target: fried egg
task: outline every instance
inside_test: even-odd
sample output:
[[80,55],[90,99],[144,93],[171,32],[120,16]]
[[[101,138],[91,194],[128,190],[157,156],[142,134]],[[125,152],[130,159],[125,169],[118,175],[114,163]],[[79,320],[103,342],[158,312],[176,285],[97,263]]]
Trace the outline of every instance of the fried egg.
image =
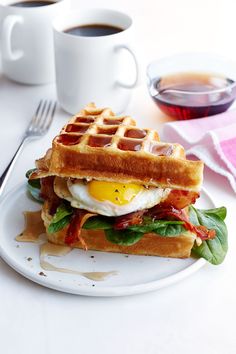
[[170,191],[170,189],[155,188],[154,187],[146,188],[144,186],[135,184],[127,184],[112,182],[98,181],[94,180],[87,182],[80,180],[74,180],[68,179],[67,186],[70,193],[66,195],[64,193],[64,198],[71,202],[72,207],[83,209],[106,216],[118,216],[127,214],[139,210],[148,209],[159,203],[166,198]]

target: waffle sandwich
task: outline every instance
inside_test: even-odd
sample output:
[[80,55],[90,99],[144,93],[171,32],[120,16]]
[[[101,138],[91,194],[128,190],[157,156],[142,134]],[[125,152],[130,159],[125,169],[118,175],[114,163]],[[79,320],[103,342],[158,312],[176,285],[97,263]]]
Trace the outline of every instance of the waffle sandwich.
[[113,252],[183,258],[189,257],[193,248],[215,237],[215,231],[202,225],[194,225],[189,219],[189,208],[199,196],[203,173],[203,162],[186,160],[184,148],[180,145],[161,142],[156,131],[138,128],[134,119],[128,116],[117,117],[109,108],[99,109],[94,104],[90,104],[68,122],[54,139],[52,145],[43,158],[36,161],[36,168],[30,173],[29,182],[40,180],[40,196],[43,200],[42,218],[46,227],[48,239],[52,243],[93,250]]

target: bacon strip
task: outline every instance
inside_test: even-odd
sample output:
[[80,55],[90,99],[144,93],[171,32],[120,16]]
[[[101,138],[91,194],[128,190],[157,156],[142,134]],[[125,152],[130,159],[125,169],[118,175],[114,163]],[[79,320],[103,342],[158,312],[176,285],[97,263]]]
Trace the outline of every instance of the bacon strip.
[[[168,210],[168,208],[174,207],[176,210],[183,209],[189,205],[195,203],[196,199],[199,197],[199,193],[189,191],[177,190],[172,190],[164,201],[160,204],[159,205],[161,206],[160,210]],[[117,230],[121,230],[133,225],[137,225],[142,224],[143,220],[143,215],[148,211],[146,210],[143,210],[135,212],[129,214],[118,217],[115,219],[115,223],[114,228]],[[153,210],[152,209],[156,210],[155,207],[151,209],[149,210]]]
[[196,234],[196,236],[204,240],[211,239],[215,237],[215,229],[208,230],[205,226],[200,225],[198,226],[194,225],[189,221],[189,217],[184,209],[178,209],[170,205],[166,206],[162,203],[148,210],[139,211],[118,217],[115,220],[114,229],[119,230],[123,230],[133,225],[138,225],[142,224],[144,215],[145,216],[149,217],[153,220],[163,220],[161,219],[170,220],[178,220],[184,222],[183,226],[188,230]]
[[195,203],[197,198],[199,198],[199,193],[190,191],[176,190],[171,190],[167,197],[162,203],[163,206],[170,206],[170,205],[176,208],[177,209],[182,209],[190,205]]
[[139,211],[124,215],[117,217],[116,216],[114,227],[115,230],[122,230],[128,228],[129,226],[142,224],[143,220],[143,217],[144,213],[148,210],[142,210],[140,211]]
[[40,194],[43,199],[48,201],[50,215],[54,215],[58,206],[59,206],[61,201],[59,197],[55,194],[54,189],[54,176],[49,176],[51,177],[48,177],[40,179],[41,189],[41,190]]
[[214,238],[216,234],[214,229],[212,229],[208,230],[206,226],[201,225],[197,226],[192,224],[189,220],[189,218],[185,210],[183,209],[177,209],[172,206],[170,206],[166,207],[161,204],[158,205],[154,207],[155,208],[150,209],[146,215],[152,218],[153,220],[158,219],[158,220],[163,219],[173,218],[175,220],[183,221],[184,223],[184,227],[188,230],[194,233],[200,238],[203,240],[212,239]]
[[79,240],[81,243],[84,249],[87,250],[87,246],[84,240],[81,236],[81,232],[83,224],[87,221],[87,219],[93,216],[98,215],[96,214],[88,213],[86,210],[76,209],[73,216],[69,226],[67,232],[65,239],[65,243],[71,246],[77,241]]

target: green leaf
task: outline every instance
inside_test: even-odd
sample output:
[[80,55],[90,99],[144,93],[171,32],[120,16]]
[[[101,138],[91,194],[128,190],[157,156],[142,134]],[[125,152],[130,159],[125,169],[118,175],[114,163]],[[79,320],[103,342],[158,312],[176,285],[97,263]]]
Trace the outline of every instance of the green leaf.
[[124,246],[130,246],[136,243],[142,238],[143,234],[143,233],[130,230],[122,230],[120,231],[112,229],[108,229],[104,231],[106,232],[105,233],[107,240],[113,243]]
[[64,202],[60,204],[55,213],[47,230],[49,233],[53,233],[58,231],[65,227],[70,221],[72,213],[73,215],[73,210],[71,206],[68,204]]
[[69,224],[71,219],[71,215],[68,215],[66,216],[62,219],[55,223],[50,223],[50,225],[48,227],[47,231],[50,233],[54,233],[62,229]]
[[164,226],[166,227],[161,227],[153,231],[156,233],[161,236],[170,237],[175,237],[183,234],[186,233],[186,228],[184,228],[184,226],[180,224],[175,224],[171,225],[172,224],[168,225]]
[[28,170],[25,175],[28,180],[30,176],[30,175],[38,169],[34,168],[29,170]]
[[28,180],[28,182],[32,187],[40,189],[41,187],[40,183],[40,179],[29,180],[30,175],[35,171],[38,169],[35,168],[33,169],[31,169],[26,172],[26,177]]
[[157,233],[158,234],[162,236],[172,237],[177,236],[187,231],[186,230],[182,225],[184,223],[181,221],[172,221],[158,220],[154,222],[150,222],[149,220],[145,220],[145,223],[140,225],[134,225],[129,227],[128,229],[138,232],[146,233],[151,232]]
[[189,208],[189,218],[190,222],[194,225],[200,225],[198,218],[198,216],[197,209],[196,209],[191,205]]
[[34,180],[28,180],[28,184],[33,188],[41,190],[41,188],[40,179],[36,179]]
[[27,185],[27,189],[31,196],[37,201],[41,203],[45,202],[44,201],[42,197],[41,196],[41,189],[37,188],[36,188],[32,186],[28,183]]
[[226,213],[222,209],[219,213],[219,208],[215,209],[216,213],[213,212],[214,209],[206,210],[207,211],[197,209],[190,205],[190,220],[193,224],[198,225],[204,225],[209,229],[213,229],[216,231],[216,235],[214,239],[210,240],[204,240],[200,246],[198,246],[195,244],[192,250],[192,253],[198,256],[204,258],[211,263],[215,265],[222,263],[224,259],[228,249],[227,230],[226,226],[222,218]]
[[225,220],[227,213],[227,209],[224,207],[219,207],[221,208],[217,208],[205,210],[201,210],[199,211],[203,212],[208,215],[215,215],[219,217],[220,219]]
[[113,226],[113,219],[109,217],[97,216],[95,216],[88,219],[83,226],[84,229],[104,229],[102,230],[111,229]]
[[41,194],[41,188],[40,179],[30,180],[29,179],[30,176],[32,172],[33,172],[37,169],[31,169],[26,172],[26,176],[28,180],[27,188],[31,196],[37,201],[42,203],[44,201],[40,194]]
[[73,213],[72,207],[70,205],[63,202],[58,207],[55,214],[54,215],[52,221],[54,223],[56,223],[65,217],[65,216],[70,215]]

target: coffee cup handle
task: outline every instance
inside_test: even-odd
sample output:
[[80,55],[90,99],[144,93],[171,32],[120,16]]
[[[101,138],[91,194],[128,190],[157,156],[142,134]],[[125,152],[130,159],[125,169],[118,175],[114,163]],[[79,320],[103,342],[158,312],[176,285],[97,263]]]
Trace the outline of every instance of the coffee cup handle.
[[122,49],[127,50],[129,52],[133,59],[135,67],[136,73],[134,81],[131,83],[126,83],[118,80],[116,83],[121,86],[125,88],[131,88],[129,89],[136,87],[139,79],[139,67],[138,62],[136,56],[131,48],[127,45],[120,45],[116,47],[115,50],[118,51]]
[[21,50],[12,50],[11,40],[12,36],[12,32],[16,24],[22,24],[24,21],[22,17],[17,15],[9,15],[4,19],[2,27],[2,52],[4,59],[11,61],[15,61],[19,59],[23,56],[23,51]]

